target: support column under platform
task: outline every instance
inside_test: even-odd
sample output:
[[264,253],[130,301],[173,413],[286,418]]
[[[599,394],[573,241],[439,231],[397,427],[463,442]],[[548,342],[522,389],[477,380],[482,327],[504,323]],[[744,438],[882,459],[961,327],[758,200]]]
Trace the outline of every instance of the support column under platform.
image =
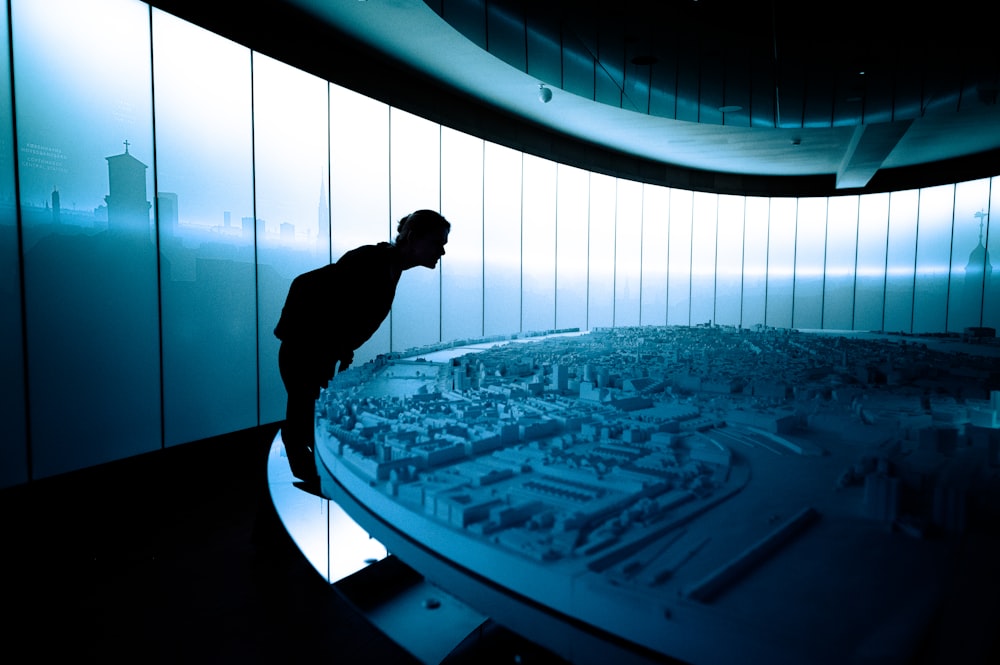
[[465,662],[469,652],[485,648],[486,639],[504,639],[509,649],[524,650],[524,645],[510,646],[510,638],[496,638],[500,631],[484,616],[425,579],[394,556],[347,515],[338,504],[303,487],[291,473],[279,431],[268,454],[267,472],[270,497],[281,523],[298,549],[320,575],[361,614],[383,633],[425,665]]
[[474,640],[488,620],[487,618],[425,579],[394,556],[391,555],[335,583],[334,587],[346,598],[376,627],[426,665],[442,663],[463,643]]

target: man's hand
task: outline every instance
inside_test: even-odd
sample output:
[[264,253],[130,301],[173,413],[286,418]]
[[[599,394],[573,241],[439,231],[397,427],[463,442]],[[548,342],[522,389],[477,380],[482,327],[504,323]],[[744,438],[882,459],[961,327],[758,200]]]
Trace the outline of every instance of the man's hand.
[[349,351],[343,352],[339,355],[339,362],[340,364],[337,371],[338,374],[344,371],[349,368],[353,361],[354,356],[353,351]]

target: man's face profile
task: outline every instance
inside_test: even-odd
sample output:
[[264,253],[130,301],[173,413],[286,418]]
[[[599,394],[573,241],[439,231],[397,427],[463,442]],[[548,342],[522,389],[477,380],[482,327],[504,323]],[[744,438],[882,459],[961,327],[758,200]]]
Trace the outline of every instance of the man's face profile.
[[417,260],[417,264],[431,269],[435,268],[438,260],[446,253],[444,247],[447,243],[448,239],[448,233],[444,231],[439,233],[430,233],[417,238],[414,242],[414,254]]

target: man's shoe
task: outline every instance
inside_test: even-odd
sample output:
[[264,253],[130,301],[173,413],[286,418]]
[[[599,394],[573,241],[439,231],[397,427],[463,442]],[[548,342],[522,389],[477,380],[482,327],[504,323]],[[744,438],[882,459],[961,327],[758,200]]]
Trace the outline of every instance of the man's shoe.
[[323,499],[330,499],[322,493],[320,481],[318,478],[309,481],[299,480],[293,483],[295,487],[303,491]]

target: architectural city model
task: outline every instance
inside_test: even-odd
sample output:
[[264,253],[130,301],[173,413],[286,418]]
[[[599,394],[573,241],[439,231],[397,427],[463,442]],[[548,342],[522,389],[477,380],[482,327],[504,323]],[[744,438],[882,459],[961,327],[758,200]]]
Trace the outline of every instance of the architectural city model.
[[[317,402],[317,453],[322,470],[387,523],[464,570],[509,590],[513,597],[629,645],[654,660],[663,656],[698,664],[742,662],[794,663],[901,662],[927,642],[944,612],[963,625],[961,643],[938,647],[972,654],[989,642],[996,615],[995,587],[967,597],[998,559],[991,521],[1000,513],[1000,356],[995,338],[978,329],[965,339],[817,333],[765,328],[706,327],[635,327],[499,341],[476,348],[432,349],[406,357],[384,357],[337,376]],[[595,655],[552,640],[558,651],[573,662],[594,662]],[[962,353],[937,349],[952,341]]]

